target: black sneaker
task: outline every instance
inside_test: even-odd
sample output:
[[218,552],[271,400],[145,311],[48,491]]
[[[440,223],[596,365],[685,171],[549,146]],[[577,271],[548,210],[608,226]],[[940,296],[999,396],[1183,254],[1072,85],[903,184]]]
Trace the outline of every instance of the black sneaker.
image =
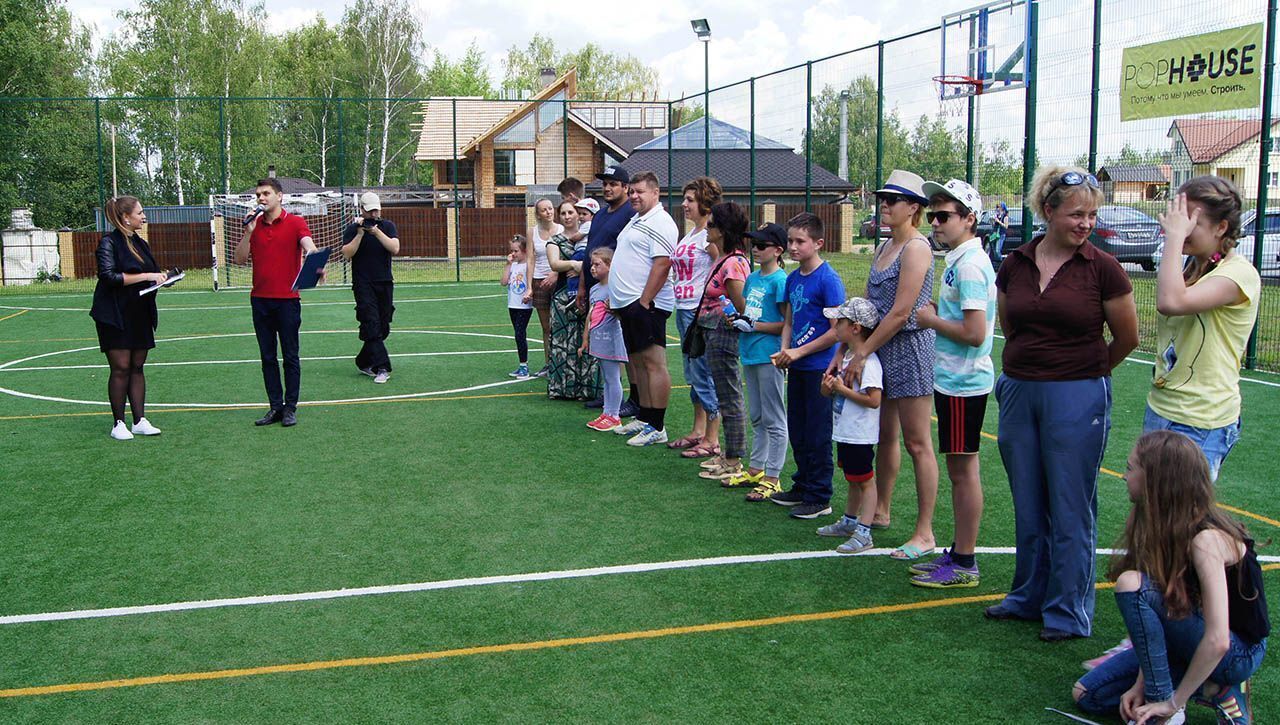
[[801,519],[813,519],[822,516],[831,514],[832,510],[829,504],[811,503],[803,503],[793,507],[789,514],[791,517]]
[[639,407],[638,404],[631,400],[626,400],[621,405],[619,411],[619,418],[631,418],[636,416],[639,411]]
[[588,401],[583,404],[584,409],[599,409],[603,408],[604,402],[603,396],[592,400]]
[[776,504],[788,507],[797,506],[803,503],[803,494],[793,489],[791,490],[782,492],[773,495],[769,500]]
[[255,426],[263,426],[273,424],[279,422],[283,419],[283,411],[280,409],[275,409],[273,408],[266,413],[263,417],[255,421]]
[[282,425],[285,427],[290,427],[296,425],[297,423],[296,411],[291,408],[285,408],[282,417]]

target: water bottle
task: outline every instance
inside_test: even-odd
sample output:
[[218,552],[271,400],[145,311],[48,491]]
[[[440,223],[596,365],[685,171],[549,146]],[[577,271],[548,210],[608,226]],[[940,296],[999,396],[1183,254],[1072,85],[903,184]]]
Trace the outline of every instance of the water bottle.
[[722,307],[725,317],[732,317],[737,314],[737,311],[731,300],[728,299],[725,295],[721,295],[718,299]]

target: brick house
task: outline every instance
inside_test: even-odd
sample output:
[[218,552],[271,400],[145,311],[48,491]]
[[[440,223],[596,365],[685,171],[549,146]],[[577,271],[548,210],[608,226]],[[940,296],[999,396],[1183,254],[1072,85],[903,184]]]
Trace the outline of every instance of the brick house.
[[[1233,182],[1246,200],[1257,197],[1261,156],[1259,138],[1262,125],[1260,120],[1214,119],[1176,119],[1171,125],[1167,134],[1173,144],[1171,185],[1174,190],[1194,176],[1215,175]],[[1280,151],[1272,150],[1269,161],[1270,170],[1268,182],[1269,194],[1280,193]],[[1280,121],[1274,121],[1271,136],[1276,137]]]

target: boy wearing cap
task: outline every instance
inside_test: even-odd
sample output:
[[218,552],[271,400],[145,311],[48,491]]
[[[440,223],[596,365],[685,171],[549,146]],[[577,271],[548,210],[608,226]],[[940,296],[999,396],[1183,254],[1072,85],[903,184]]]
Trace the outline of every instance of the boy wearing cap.
[[592,221],[595,215],[599,212],[600,208],[599,204],[594,198],[585,198],[575,203],[575,209],[578,211],[580,220],[579,227],[579,232],[583,236],[584,240],[589,237]]
[[385,383],[389,378],[392,367],[384,341],[389,335],[394,308],[391,257],[399,252],[400,244],[396,224],[381,217],[380,198],[374,192],[366,192],[360,196],[361,215],[344,230],[341,251],[343,257],[351,262],[353,292],[360,337],[364,344],[354,360],[361,373],[373,377],[375,383]]
[[788,370],[787,401],[788,433],[796,465],[792,489],[771,496],[771,502],[791,509],[790,514],[793,518],[810,519],[831,513],[833,464],[831,453],[831,400],[821,394],[821,380],[833,355],[832,348],[836,341],[834,330],[822,309],[840,305],[845,299],[843,283],[832,267],[823,261],[820,253],[825,243],[823,223],[816,215],[803,211],[787,222],[788,252],[800,267],[788,275],[786,289],[788,303],[781,338],[781,350],[770,357],[777,368]]
[[974,556],[983,504],[978,453],[981,430],[988,396],[994,386],[994,372],[991,355],[997,300],[994,269],[976,234],[977,219],[982,213],[982,200],[976,189],[961,180],[954,179],[944,184],[926,181],[923,187],[931,202],[927,218],[934,229],[934,238],[948,248],[937,308],[931,302],[917,310],[919,326],[937,331],[934,391],[940,450],[945,456],[948,475],[951,480],[955,527],[953,545],[932,561],[912,566],[912,585],[930,588],[965,588],[979,586],[979,571]]
[[749,415],[753,433],[753,444],[748,469],[724,482],[725,487],[756,486],[745,498],[753,502],[763,501],[781,491],[779,477],[786,458],[788,436],[784,392],[785,374],[771,363],[770,356],[780,350],[786,303],[786,274],[779,264],[787,244],[786,229],[777,223],[765,223],[757,230],[745,233],[753,247],[752,256],[758,268],[747,277],[743,292],[745,305],[742,316],[732,324],[740,331],[739,352],[744,375]]
[[821,536],[848,537],[836,550],[839,554],[852,554],[872,548],[873,543],[870,526],[877,507],[874,465],[875,447],[879,440],[879,414],[883,385],[883,373],[878,356],[873,352],[866,357],[856,388],[846,383],[843,374],[853,357],[853,349],[868,338],[879,322],[879,313],[870,301],[861,297],[851,297],[843,305],[823,309],[824,317],[835,320],[836,337],[846,351],[835,374],[825,373],[821,385],[822,395],[832,398],[832,438],[837,447],[837,460],[848,483],[848,492],[845,513],[837,522],[818,528],[816,533]]

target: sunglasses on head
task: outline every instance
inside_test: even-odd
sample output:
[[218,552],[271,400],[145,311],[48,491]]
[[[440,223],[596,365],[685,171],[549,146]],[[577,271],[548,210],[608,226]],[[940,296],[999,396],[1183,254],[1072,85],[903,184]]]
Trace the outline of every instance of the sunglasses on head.
[[900,202],[905,202],[910,200],[907,197],[901,194],[893,193],[879,193],[875,195],[880,203],[890,205],[894,205]]
[[1068,171],[1058,178],[1050,189],[1050,193],[1063,186],[1077,186],[1083,184],[1095,189],[1100,188],[1098,180],[1093,174],[1083,174],[1073,171]]

